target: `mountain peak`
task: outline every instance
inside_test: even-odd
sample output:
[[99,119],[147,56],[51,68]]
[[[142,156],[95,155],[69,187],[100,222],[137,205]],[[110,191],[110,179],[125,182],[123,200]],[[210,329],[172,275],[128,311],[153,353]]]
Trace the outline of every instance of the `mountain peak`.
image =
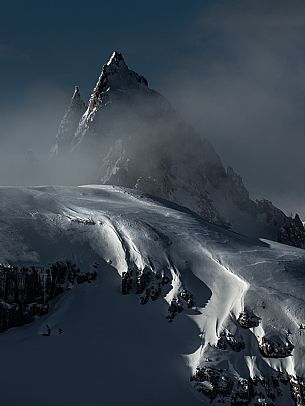
[[115,91],[119,89],[121,91],[127,92],[133,89],[144,86],[146,89],[148,86],[148,82],[144,77],[129,69],[125,62],[121,53],[115,50],[107,63],[103,65],[101,74],[90,98],[88,108],[88,114],[90,112],[101,104],[104,96],[107,92],[107,96],[109,96],[109,90]]
[[106,65],[109,66],[115,65],[117,66],[121,65],[124,66],[128,67],[127,66],[121,53],[117,51],[113,51],[113,52],[109,60]]

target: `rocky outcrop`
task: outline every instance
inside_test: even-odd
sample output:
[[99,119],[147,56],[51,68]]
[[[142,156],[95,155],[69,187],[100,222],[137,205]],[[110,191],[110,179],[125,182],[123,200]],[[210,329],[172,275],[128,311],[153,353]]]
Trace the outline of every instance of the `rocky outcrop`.
[[147,303],[149,299],[155,300],[162,294],[162,289],[165,285],[169,283],[168,277],[157,274],[146,268],[142,270],[134,269],[122,273],[122,289],[121,287],[122,294],[134,293],[139,295],[141,305]]
[[28,267],[24,266],[22,267],[3,265],[0,266],[0,333],[12,327],[20,326],[34,321],[36,316],[41,316],[48,313],[49,306],[49,302],[57,296],[70,288],[75,283],[79,283],[90,282],[96,278],[96,271],[90,272],[82,273],[76,265],[69,262],[58,262],[45,268],[34,266]]
[[293,219],[288,218],[280,229],[278,239],[279,242],[289,245],[295,246],[301,248],[305,247],[305,231],[304,226],[297,213]]
[[200,368],[197,368],[195,374],[191,378],[197,391],[202,393],[210,399],[215,399],[218,395],[227,397],[231,395],[234,385],[234,383],[228,372],[226,370],[222,370],[215,368],[204,367]]
[[283,343],[278,340],[262,337],[261,344],[260,342],[259,348],[263,356],[267,358],[284,358],[290,356],[294,348],[292,344],[288,339],[287,341]]
[[290,397],[296,406],[303,406],[305,397],[305,385],[303,379],[298,377],[294,377],[282,372],[274,372],[270,378],[260,377],[246,378],[239,378],[230,374],[228,370],[219,368],[205,367],[198,367],[191,378],[194,389],[209,399],[221,404],[225,403],[234,406],[244,406],[252,404],[256,406],[274,406],[282,404],[287,397]]
[[[305,405],[304,401],[305,387],[304,380],[300,377],[290,375],[285,372],[274,372],[265,376],[260,372],[251,378],[244,376],[236,371],[231,363],[232,357],[228,357],[229,361],[221,356],[217,350],[226,351],[242,352],[242,358],[244,358],[243,354],[247,355],[253,351],[249,347],[249,334],[253,333],[245,330],[257,326],[259,319],[248,310],[244,310],[236,320],[231,320],[231,325],[235,332],[233,335],[226,327],[221,333],[216,346],[209,346],[208,353],[210,358],[204,358],[192,376],[191,381],[195,389],[209,399],[215,401],[215,403],[222,403],[234,405],[258,405],[273,406],[284,403],[284,399],[291,398],[296,406]],[[285,358],[291,355],[294,348],[293,344],[287,339],[283,340],[278,337],[263,337],[258,344],[259,351],[264,358]],[[248,337],[245,342],[242,336]],[[257,338],[253,335],[256,341]],[[224,368],[226,365],[228,369]]]
[[132,288],[132,281],[131,273],[127,271],[122,273],[122,285],[121,290],[123,295],[129,294]]
[[219,349],[225,350],[229,348],[235,352],[239,352],[245,348],[245,344],[243,339],[242,336],[238,335],[234,335],[229,331],[225,328],[221,333],[216,346]]
[[192,308],[194,305],[194,301],[193,296],[190,292],[183,288],[178,292],[179,293],[175,296],[174,296],[169,305],[168,311],[169,313],[167,317],[167,318],[170,322],[174,319],[177,314],[181,313],[184,309],[188,308]]
[[237,317],[237,321],[241,327],[246,328],[252,328],[258,326],[259,322],[259,318],[249,312],[250,311],[245,310],[240,313],[238,319]]
[[[138,295],[140,300],[140,304],[145,304],[149,302],[149,300],[154,301],[160,298],[164,298],[170,290],[172,279],[165,274],[158,274],[147,268],[142,270],[132,269],[122,273],[121,280],[121,293],[124,295],[132,293]],[[170,322],[180,313],[185,309],[194,307],[194,302],[193,295],[181,286],[177,294],[173,296],[169,303],[167,319]]]
[[295,406],[304,406],[305,404],[305,383],[303,378],[299,377],[292,377],[291,375],[290,380],[290,385],[291,395],[295,402]]

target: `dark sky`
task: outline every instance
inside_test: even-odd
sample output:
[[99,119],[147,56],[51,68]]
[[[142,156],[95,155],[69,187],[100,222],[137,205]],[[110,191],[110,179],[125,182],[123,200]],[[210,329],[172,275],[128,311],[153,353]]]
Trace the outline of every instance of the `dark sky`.
[[150,85],[163,93],[195,128],[210,139],[226,164],[233,166],[242,176],[253,197],[265,197],[272,200],[288,213],[298,211],[305,217],[304,159],[305,129],[305,2],[290,0],[217,1],[193,0],[144,2],[140,1],[52,1],[21,0],[1,3],[0,22],[0,142],[2,151],[10,148],[33,149],[52,144],[58,122],[75,84],[79,85],[84,98],[88,97],[102,66],[108,59],[113,49],[123,52],[128,65],[149,79]]

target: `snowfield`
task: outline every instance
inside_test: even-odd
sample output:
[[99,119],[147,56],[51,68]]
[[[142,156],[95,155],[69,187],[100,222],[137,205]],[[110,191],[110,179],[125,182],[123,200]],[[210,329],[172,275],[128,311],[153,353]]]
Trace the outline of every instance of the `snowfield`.
[[[53,406],[104,405],[110,406],[129,405],[194,405],[210,404],[210,398],[206,395],[213,384],[209,381],[190,381],[190,377],[196,374],[196,368],[216,368],[229,374],[232,380],[264,378],[270,381],[279,370],[293,377],[305,375],[304,345],[305,333],[298,327],[305,322],[304,290],[305,251],[270,241],[251,239],[210,224],[189,210],[129,189],[110,186],[50,187],[28,188],[0,188],[0,264],[45,266],[56,261],[70,260],[85,271],[98,262],[97,280],[92,283],[75,286],[52,301],[48,315],[39,318],[32,324],[12,329],[0,335],[1,383],[1,399],[4,406],[35,405]],[[133,291],[126,295],[121,294],[122,276],[130,270],[145,270],[155,275],[169,278],[169,285],[164,285],[159,299],[140,304],[141,296]],[[184,289],[192,295],[193,303],[170,319],[168,309]],[[280,345],[289,352],[284,356],[265,356],[260,349],[265,340]],[[294,405],[289,386],[282,385],[271,404],[280,405]],[[238,320],[245,309],[255,321],[252,326],[245,328]],[[231,399],[219,392],[214,402],[220,400],[229,405]],[[47,324],[51,329],[51,336],[47,337],[41,335]],[[200,393],[202,387],[208,388],[206,394]],[[158,278],[151,283],[157,285]]]

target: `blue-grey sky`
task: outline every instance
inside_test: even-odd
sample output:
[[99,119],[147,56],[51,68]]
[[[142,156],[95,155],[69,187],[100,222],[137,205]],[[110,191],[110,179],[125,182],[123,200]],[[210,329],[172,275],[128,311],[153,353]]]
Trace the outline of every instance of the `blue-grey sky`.
[[304,158],[305,136],[305,3],[300,0],[221,0],[175,0],[147,2],[139,1],[58,1],[17,0],[1,4],[0,21],[0,141],[2,152],[15,146],[22,150],[52,144],[58,122],[75,84],[80,86],[81,92],[86,100],[95,83],[103,63],[107,61],[113,49],[121,51],[130,67],[147,77],[151,86],[169,98],[180,113],[199,131],[210,139],[226,164],[233,166],[243,177],[253,197],[265,197],[272,200],[287,212],[299,211],[305,217]]
[[202,2],[193,0],[188,2],[171,0],[150,2],[121,0],[115,1],[93,0],[89,2],[79,1],[52,0],[52,2],[33,0],[22,1],[18,0],[1,4],[0,26],[1,94],[1,99],[9,99],[17,88],[21,94],[32,86],[44,82],[66,89],[79,82],[86,92],[91,88],[102,65],[114,49],[122,51],[132,65],[156,82],[159,76],[171,71],[173,66],[181,61],[181,57],[187,57],[192,45],[185,37],[198,13],[202,11]]

